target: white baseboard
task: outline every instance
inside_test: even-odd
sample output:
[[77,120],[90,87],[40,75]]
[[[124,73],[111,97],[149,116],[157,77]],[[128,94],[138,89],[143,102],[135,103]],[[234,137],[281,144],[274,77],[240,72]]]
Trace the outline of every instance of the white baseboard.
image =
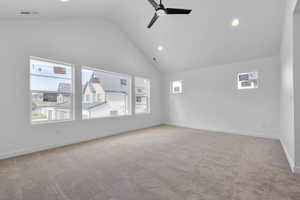
[[1,153],[0,156],[0,160],[11,158],[15,157],[29,154],[42,151],[53,149],[70,145],[77,144],[103,138],[117,135],[131,131],[135,131],[153,127],[159,126],[162,124],[158,124],[154,125],[148,126],[141,128],[129,130],[125,130],[121,132],[117,132],[113,134],[103,136],[99,136],[87,137],[78,139],[71,141],[61,143],[53,144],[42,145],[38,146],[28,149],[21,149],[13,152]]
[[293,173],[298,172],[296,173],[300,173],[300,168],[298,169],[299,171],[297,172],[295,165],[295,163],[293,159],[288,152],[286,147],[283,141],[282,140],[281,138],[280,141],[282,147],[284,151],[289,164],[290,168]]
[[300,174],[300,167],[299,166],[295,166],[294,168],[294,172],[298,174]]
[[207,128],[195,127],[183,125],[178,124],[174,123],[164,123],[167,125],[175,126],[185,128],[195,129],[200,130],[213,132],[220,133],[225,133],[239,135],[249,136],[256,137],[264,138],[269,139],[274,139],[279,140],[279,137],[277,136],[271,135],[267,135],[263,133],[247,131],[237,130],[225,129],[211,128]]

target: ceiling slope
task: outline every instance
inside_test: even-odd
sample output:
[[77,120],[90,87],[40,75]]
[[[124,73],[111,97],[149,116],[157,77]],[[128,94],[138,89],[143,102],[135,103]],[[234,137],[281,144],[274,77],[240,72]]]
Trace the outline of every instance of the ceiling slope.
[[[236,62],[261,57],[273,56],[279,54],[281,35],[285,4],[285,0],[253,0],[249,1],[233,0],[222,1],[218,0],[164,0],[165,7],[193,8],[191,15],[182,16],[167,16],[161,17],[151,29],[147,29],[148,22],[153,16],[153,9],[147,0],[133,0],[129,1],[119,0],[71,0],[67,3],[62,3],[58,0],[1,0],[0,5],[0,18],[22,18],[16,14],[22,10],[39,11],[38,17],[56,18],[63,17],[89,17],[98,16],[107,18],[113,21],[121,27],[128,35],[131,39],[144,53],[149,59],[156,58],[158,66],[165,71],[183,70],[187,69],[212,66],[216,65]],[[240,21],[240,26],[236,27],[231,27],[231,21],[237,17]],[[164,51],[158,51],[157,48],[160,44],[164,47]]]

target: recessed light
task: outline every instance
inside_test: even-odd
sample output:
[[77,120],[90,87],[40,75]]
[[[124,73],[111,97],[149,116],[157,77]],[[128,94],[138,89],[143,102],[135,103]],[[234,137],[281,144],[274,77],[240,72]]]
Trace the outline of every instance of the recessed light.
[[165,48],[164,47],[160,45],[159,47],[158,45],[158,50],[161,51]]
[[60,1],[66,3],[64,2],[69,2],[71,0],[60,0]]
[[232,26],[235,27],[239,26],[240,22],[239,19],[233,19],[232,22]]

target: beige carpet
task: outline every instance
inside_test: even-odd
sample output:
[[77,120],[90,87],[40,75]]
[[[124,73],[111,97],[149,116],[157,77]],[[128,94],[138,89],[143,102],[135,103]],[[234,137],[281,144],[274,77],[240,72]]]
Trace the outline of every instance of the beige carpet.
[[225,134],[166,126],[162,126],[154,128],[147,129],[85,143],[6,160],[0,161],[0,200],[6,200],[300,200],[300,177],[291,173],[279,141],[243,136]]

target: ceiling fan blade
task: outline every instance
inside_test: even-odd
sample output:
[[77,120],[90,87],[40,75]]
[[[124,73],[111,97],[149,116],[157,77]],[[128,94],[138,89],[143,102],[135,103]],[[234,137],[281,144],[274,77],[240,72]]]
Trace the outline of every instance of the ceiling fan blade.
[[156,21],[159,17],[159,16],[155,14],[148,26],[148,28],[151,28],[152,26]]
[[160,6],[153,0],[148,0],[149,3],[156,9]]
[[166,13],[169,14],[190,14],[192,10],[188,9],[184,9],[172,8],[166,8]]

